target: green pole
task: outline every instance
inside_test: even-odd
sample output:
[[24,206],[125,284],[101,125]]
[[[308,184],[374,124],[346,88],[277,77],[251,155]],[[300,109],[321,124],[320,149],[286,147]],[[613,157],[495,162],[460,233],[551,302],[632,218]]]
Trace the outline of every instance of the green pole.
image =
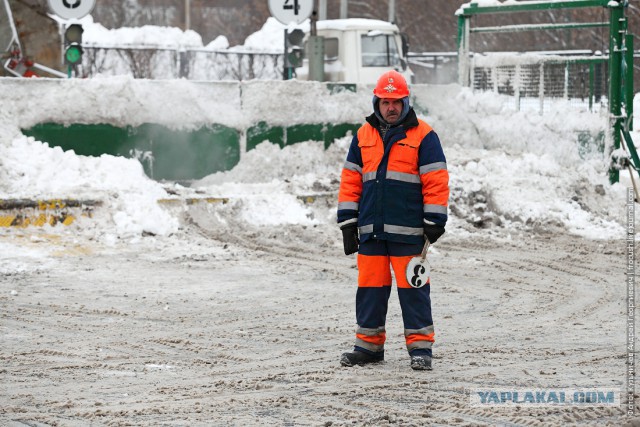
[[626,64],[625,81],[625,103],[628,127],[628,131],[633,130],[633,109],[634,87],[634,70],[633,61],[634,49],[633,34],[625,34],[625,60]]
[[[623,10],[619,3],[610,3],[614,6],[609,6],[610,12],[610,39],[609,48],[610,52],[609,59],[609,110],[611,119],[613,122],[613,149],[616,150],[620,148],[621,144],[621,80],[622,44],[621,21],[623,18]],[[612,184],[619,182],[619,170],[612,164],[609,170],[609,179]]]
[[626,130],[622,132],[632,160],[632,167],[640,173],[640,158],[638,154],[630,134]]
[[457,36],[456,41],[458,57],[458,83],[462,85],[462,72],[463,74],[462,65],[462,47],[464,32],[464,25],[465,19],[463,15],[458,15],[457,24]]
[[495,6],[481,6],[476,3],[470,3],[463,7],[462,13],[468,16],[481,14],[504,13],[520,12],[539,11],[544,11],[558,9],[573,9],[591,7],[607,7],[609,0],[579,0],[557,1],[551,0],[549,1],[515,2],[512,4],[502,4]]
[[458,16],[457,49],[458,47],[458,81],[461,86],[468,86],[469,70],[469,43],[470,41],[468,37],[469,17],[462,14]]
[[465,19],[464,15],[458,15],[457,36],[457,49],[459,53],[460,51],[461,45],[464,34],[464,27]]

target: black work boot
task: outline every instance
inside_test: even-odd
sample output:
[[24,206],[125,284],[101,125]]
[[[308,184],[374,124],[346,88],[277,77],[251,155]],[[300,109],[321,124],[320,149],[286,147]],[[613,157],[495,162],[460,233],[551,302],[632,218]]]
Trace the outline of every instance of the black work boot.
[[365,364],[382,362],[384,359],[384,355],[373,355],[355,350],[352,352],[342,353],[340,361],[341,365],[349,367],[356,365],[365,365]]
[[411,368],[414,370],[432,370],[432,357],[425,355],[416,355],[411,357]]

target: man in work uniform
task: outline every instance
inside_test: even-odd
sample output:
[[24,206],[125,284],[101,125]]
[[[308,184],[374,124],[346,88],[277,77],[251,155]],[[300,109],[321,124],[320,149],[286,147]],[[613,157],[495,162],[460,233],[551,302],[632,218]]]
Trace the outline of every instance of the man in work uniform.
[[445,232],[449,191],[446,161],[438,136],[428,124],[418,118],[409,103],[409,88],[403,76],[395,71],[388,71],[380,77],[374,90],[373,105],[374,113],[368,117],[352,141],[342,173],[338,204],[338,222],[343,234],[344,249],[347,256],[358,251],[358,288],[356,296],[357,331],[354,350],[341,355],[341,365],[346,366],[361,365],[382,361],[384,357],[385,324],[392,279],[390,267],[394,269],[403,319],[406,344],[411,360],[411,367],[416,370],[431,370],[432,348],[434,337],[429,283],[419,288],[411,287],[405,276],[405,269],[411,258],[421,254],[426,239],[433,244]]

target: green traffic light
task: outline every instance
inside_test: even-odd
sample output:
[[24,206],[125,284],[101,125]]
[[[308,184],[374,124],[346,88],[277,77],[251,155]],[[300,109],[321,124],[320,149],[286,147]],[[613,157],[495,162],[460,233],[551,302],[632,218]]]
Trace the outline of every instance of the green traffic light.
[[288,55],[288,61],[291,67],[297,68],[298,67],[301,65],[301,61],[299,56],[297,53],[293,52]]
[[71,65],[74,65],[81,61],[82,57],[82,50],[80,46],[76,45],[71,45],[66,49],[65,54],[65,62],[66,62]]
[[289,61],[290,66],[296,68],[301,66],[303,61],[304,53],[302,49],[296,47],[291,50],[287,55],[288,63]]
[[286,32],[285,49],[286,47],[287,52],[285,52],[286,66],[296,68],[301,66],[303,61],[304,53],[303,49],[302,44],[304,40],[304,32],[300,29],[295,29],[292,31],[285,30]]

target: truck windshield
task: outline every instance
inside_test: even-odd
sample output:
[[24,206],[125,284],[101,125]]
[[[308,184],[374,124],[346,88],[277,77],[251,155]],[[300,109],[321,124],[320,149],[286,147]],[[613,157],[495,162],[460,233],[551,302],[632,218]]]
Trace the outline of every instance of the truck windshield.
[[363,35],[361,37],[362,55],[362,63],[363,67],[390,67],[398,65],[400,61],[399,51],[393,34],[380,34],[375,36]]

